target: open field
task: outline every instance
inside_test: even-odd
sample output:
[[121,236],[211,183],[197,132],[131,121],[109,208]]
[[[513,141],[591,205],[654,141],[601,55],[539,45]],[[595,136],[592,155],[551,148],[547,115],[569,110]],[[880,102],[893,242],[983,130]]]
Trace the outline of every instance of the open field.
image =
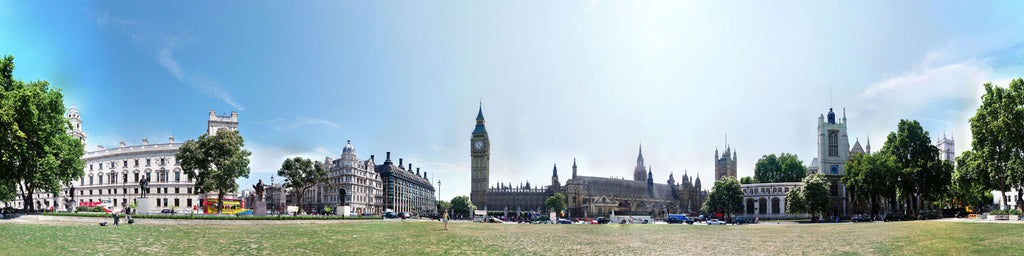
[[369,221],[356,223],[326,224],[229,226],[225,225],[142,225],[111,227],[101,227],[95,224],[48,222],[37,224],[0,223],[0,252],[6,255],[17,254],[31,255],[160,254],[240,255],[257,254],[421,255],[512,254],[519,255],[618,254],[635,255],[668,254],[732,255],[738,254],[776,255],[785,254],[908,254],[1004,255],[1024,253],[1024,224],[969,223],[938,221],[922,221],[881,223],[717,226],[697,225],[525,225],[450,223],[446,233],[439,222],[415,221]]

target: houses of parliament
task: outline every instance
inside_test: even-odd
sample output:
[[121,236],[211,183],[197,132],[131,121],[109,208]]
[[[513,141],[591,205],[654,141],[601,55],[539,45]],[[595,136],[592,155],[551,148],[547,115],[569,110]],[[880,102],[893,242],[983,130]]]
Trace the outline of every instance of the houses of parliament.
[[[636,165],[633,171],[633,179],[587,176],[579,174],[579,167],[574,158],[571,176],[561,185],[556,165],[552,169],[551,183],[547,186],[538,186],[527,183],[491,185],[489,178],[490,142],[486,129],[481,105],[476,120],[476,125],[470,140],[471,165],[471,191],[470,200],[477,208],[492,211],[517,212],[528,211],[546,212],[545,200],[556,193],[560,193],[566,196],[569,217],[589,217],[608,216],[614,211],[618,214],[664,216],[668,214],[697,212],[707,198],[709,192],[701,187],[700,178],[695,175],[691,177],[686,173],[677,181],[671,173],[666,183],[656,183],[653,179],[653,169],[643,161],[642,147],[639,149]],[[735,156],[726,158],[727,152],[720,160],[716,151],[716,169],[728,170],[732,169],[731,175],[735,176]]]

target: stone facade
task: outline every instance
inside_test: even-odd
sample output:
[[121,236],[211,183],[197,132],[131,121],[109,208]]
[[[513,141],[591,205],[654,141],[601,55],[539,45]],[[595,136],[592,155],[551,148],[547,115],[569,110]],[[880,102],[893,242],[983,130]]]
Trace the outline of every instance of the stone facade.
[[421,174],[417,168],[414,173],[411,162],[406,169],[401,158],[396,166],[390,159],[391,152],[387,152],[385,161],[382,165],[377,165],[375,169],[380,176],[382,182],[383,204],[384,211],[391,210],[397,212],[410,212],[419,215],[424,215],[436,212],[435,190],[426,176],[426,173]]
[[382,185],[380,175],[376,170],[372,155],[368,160],[360,160],[356,157],[355,150],[350,141],[348,141],[340,159],[325,158],[325,166],[329,175],[329,184],[322,188],[325,194],[323,202],[327,206],[336,208],[340,206],[350,206],[352,211],[357,214],[369,214],[376,215],[381,214],[383,203]]
[[487,205],[487,194],[489,183],[489,139],[485,127],[485,122],[482,112],[482,103],[476,118],[476,125],[471,137],[470,145],[471,159],[471,187],[470,200],[475,206],[483,207]]
[[[119,208],[131,203],[137,203],[137,198],[141,194],[139,180],[144,177],[150,179],[148,199],[152,205],[160,209],[178,208],[181,212],[187,212],[198,206],[200,198],[205,197],[194,190],[194,182],[180,167],[179,161],[175,157],[182,143],[175,143],[174,137],[170,136],[167,143],[151,144],[144,138],[141,145],[129,145],[121,140],[119,147],[107,149],[97,145],[98,150],[85,152],[82,158],[86,163],[80,180],[62,188],[60,197],[47,193],[38,193],[34,195],[36,209],[71,210],[82,202],[104,202],[107,206]],[[85,138],[78,109],[74,105],[69,109],[68,117],[72,125],[71,135],[84,141]],[[237,127],[237,112],[232,112],[231,119],[209,123],[208,131],[213,131],[216,126]],[[8,203],[17,208],[24,208],[21,195],[17,195],[16,201]]]
[[817,173],[824,174],[830,184],[830,206],[833,210],[832,215],[838,216],[844,215],[848,212],[849,202],[845,185],[841,181],[842,176],[845,175],[845,170],[844,165],[850,158],[851,151],[847,134],[847,121],[845,115],[845,109],[842,119],[837,120],[836,115],[830,107],[826,120],[826,115],[819,116],[818,123],[818,149],[817,164],[818,168]]
[[714,181],[717,181],[726,176],[737,178],[737,159],[735,150],[731,149],[726,140],[726,145],[725,152],[721,156],[716,148],[715,155],[715,177]]
[[744,194],[744,211],[743,216],[765,218],[805,218],[809,216],[805,214],[794,215],[786,213],[786,195],[792,190],[802,187],[803,182],[788,182],[784,183],[772,183],[744,184],[740,186]]

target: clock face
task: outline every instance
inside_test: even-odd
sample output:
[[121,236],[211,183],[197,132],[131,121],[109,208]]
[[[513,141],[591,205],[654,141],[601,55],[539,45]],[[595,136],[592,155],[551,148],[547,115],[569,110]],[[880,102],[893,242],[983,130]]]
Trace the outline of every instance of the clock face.
[[833,174],[837,174],[839,170],[839,169],[837,165],[832,165],[831,167],[831,171]]
[[480,150],[482,149],[484,145],[483,141],[476,141],[474,144],[475,149]]

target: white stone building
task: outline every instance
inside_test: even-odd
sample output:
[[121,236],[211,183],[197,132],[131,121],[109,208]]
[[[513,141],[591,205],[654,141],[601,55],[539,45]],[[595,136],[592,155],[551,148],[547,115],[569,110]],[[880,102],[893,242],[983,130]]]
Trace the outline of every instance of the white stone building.
[[[354,147],[349,140],[344,148],[340,159],[334,159],[327,157],[324,162],[329,178],[328,184],[317,186],[324,206],[336,208],[340,206],[350,206],[350,210],[357,214],[380,214],[382,210],[383,196],[380,176],[376,171],[373,156],[366,160],[359,160],[356,155]],[[343,214],[340,208],[338,214]]]
[[[148,200],[154,200],[150,203],[158,209],[169,209],[175,207],[184,213],[193,209],[204,195],[194,194],[194,181],[183,172],[178,161],[175,157],[182,143],[176,143],[173,136],[169,136],[167,143],[150,144],[144,137],[141,145],[129,145],[121,140],[119,147],[108,149],[98,146],[98,150],[85,152],[82,158],[86,161],[81,179],[61,189],[60,196],[55,197],[49,193],[36,193],[33,198],[37,209],[72,210],[82,202],[104,202],[116,208],[132,203],[137,203],[137,198],[141,195],[139,180],[143,177],[150,179]],[[237,129],[237,113],[232,111],[231,116],[216,116],[212,110],[207,131],[230,130]],[[71,134],[85,142],[85,136],[81,126],[82,122],[77,108],[73,105],[67,114],[72,126]],[[16,208],[24,209],[23,200],[19,194],[14,202],[7,202]]]

